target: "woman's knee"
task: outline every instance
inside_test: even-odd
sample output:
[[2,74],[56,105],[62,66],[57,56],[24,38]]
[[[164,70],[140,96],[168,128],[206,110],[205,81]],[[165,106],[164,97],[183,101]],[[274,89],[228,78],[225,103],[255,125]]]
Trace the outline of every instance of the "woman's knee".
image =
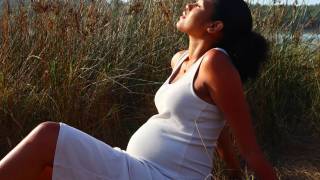
[[34,129],[37,129],[42,132],[43,131],[55,131],[59,130],[59,123],[57,122],[49,121],[45,121],[41,123]]
[[53,140],[57,138],[59,131],[60,128],[59,123],[50,121],[46,121],[41,123],[35,128],[34,128],[30,134],[29,141],[30,141],[42,144],[45,145],[49,145],[46,143],[50,143],[50,140],[53,139]]
[[41,123],[34,129],[31,132],[28,136],[27,141],[34,147],[39,150],[39,155],[44,156],[45,159],[50,161],[53,159],[55,152],[57,142],[60,129],[60,125],[56,122],[47,121]]

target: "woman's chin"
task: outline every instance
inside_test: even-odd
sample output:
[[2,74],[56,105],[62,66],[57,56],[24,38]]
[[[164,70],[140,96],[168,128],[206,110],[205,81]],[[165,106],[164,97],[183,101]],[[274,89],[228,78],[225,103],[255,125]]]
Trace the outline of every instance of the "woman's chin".
[[179,22],[179,20],[176,24],[176,26],[177,30],[181,32],[186,33],[186,32],[183,27]]

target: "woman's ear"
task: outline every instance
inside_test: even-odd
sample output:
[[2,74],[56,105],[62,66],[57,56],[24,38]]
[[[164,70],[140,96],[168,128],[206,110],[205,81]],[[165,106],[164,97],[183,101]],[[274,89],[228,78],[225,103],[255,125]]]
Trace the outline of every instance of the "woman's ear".
[[222,31],[222,30],[224,26],[223,22],[221,21],[213,21],[215,22],[211,22],[208,27],[207,30],[208,33],[213,34],[211,33],[216,33]]

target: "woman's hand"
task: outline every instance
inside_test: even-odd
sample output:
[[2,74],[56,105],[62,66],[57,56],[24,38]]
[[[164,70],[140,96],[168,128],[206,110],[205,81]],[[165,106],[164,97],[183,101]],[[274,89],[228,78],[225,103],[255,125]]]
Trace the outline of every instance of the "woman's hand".
[[230,128],[236,139],[241,154],[248,163],[249,167],[253,169],[258,177],[262,179],[272,180],[277,178],[270,163],[265,158],[256,141],[256,137],[254,131],[251,120],[250,111],[243,92],[241,80],[237,70],[232,64],[228,56],[218,50],[212,49],[207,54],[203,62],[203,70],[206,74],[205,84],[213,101],[214,101],[222,112]]

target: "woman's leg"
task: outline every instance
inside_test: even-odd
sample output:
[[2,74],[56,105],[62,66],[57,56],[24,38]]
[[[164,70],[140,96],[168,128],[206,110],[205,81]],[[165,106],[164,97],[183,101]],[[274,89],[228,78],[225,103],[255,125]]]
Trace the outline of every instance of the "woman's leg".
[[59,132],[60,128],[59,124],[55,122],[44,122],[39,125],[28,134],[20,143],[3,158],[0,162],[0,179],[3,180],[11,179],[20,180],[33,180],[37,178],[43,171],[46,166],[52,166]]
[[52,180],[52,174],[53,168],[49,166],[47,166],[47,168],[46,166],[40,175],[39,175],[37,179],[34,180]]

